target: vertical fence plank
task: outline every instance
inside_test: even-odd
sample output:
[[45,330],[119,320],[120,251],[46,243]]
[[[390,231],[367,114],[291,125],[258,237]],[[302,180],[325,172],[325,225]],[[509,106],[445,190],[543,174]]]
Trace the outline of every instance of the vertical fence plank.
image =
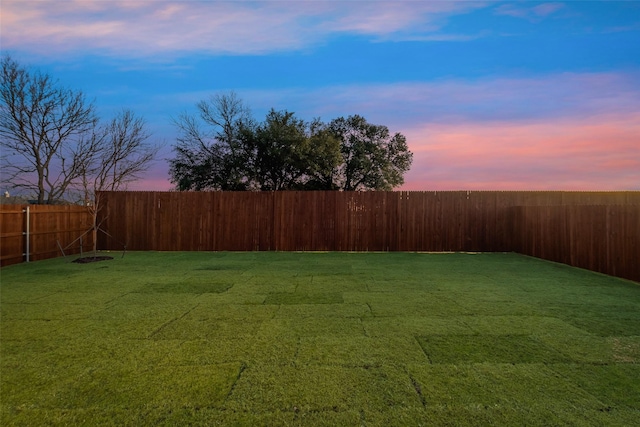
[[14,264],[22,262],[25,251],[25,240],[23,235],[25,218],[23,211],[25,207],[21,205],[0,205],[0,240],[2,247],[0,254],[0,261],[2,266]]

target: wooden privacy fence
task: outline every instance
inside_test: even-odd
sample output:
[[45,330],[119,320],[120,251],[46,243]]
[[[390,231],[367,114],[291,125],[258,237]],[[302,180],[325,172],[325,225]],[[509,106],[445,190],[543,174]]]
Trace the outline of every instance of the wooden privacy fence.
[[18,263],[29,260],[33,261],[56,257],[62,255],[61,247],[66,254],[76,254],[93,248],[93,237],[91,232],[78,239],[93,226],[92,216],[86,207],[71,205],[0,205],[0,261],[2,266]]
[[121,249],[124,241],[130,250],[240,251],[452,251],[504,252],[513,251],[640,281],[639,243],[640,237],[640,192],[467,192],[350,192],[321,191],[313,192],[101,192],[102,208],[99,215],[102,226],[115,240],[101,233],[98,238],[101,249]]
[[510,246],[512,251],[620,277],[626,278],[640,282],[640,205],[539,206],[519,206],[511,209],[514,230]]

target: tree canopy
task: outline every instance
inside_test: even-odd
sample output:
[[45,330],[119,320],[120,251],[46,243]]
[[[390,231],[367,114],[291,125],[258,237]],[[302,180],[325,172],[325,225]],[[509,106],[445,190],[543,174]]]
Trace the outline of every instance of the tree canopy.
[[405,137],[399,133],[391,134],[386,126],[370,124],[360,115],[336,118],[327,124],[318,119],[308,122],[296,117],[294,112],[270,110],[262,122],[257,122],[251,117],[249,108],[233,93],[214,96],[197,104],[198,115],[183,114],[173,121],[180,132],[174,149],[176,158],[170,160],[171,179],[178,190],[260,190],[264,191],[299,190],[390,190],[402,184],[412,161],[412,154],[408,149]]
[[334,120],[329,124],[328,129],[340,142],[340,146],[343,162],[336,171],[334,180],[339,188],[346,191],[363,190],[390,190],[404,183],[404,175],[410,168],[412,161],[412,154],[408,149],[405,136],[397,132],[392,136],[386,126],[370,124],[365,118],[358,115],[354,115],[346,118],[341,117]]

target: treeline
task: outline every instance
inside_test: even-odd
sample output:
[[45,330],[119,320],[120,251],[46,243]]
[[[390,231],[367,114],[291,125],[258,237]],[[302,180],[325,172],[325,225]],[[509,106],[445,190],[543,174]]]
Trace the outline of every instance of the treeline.
[[291,112],[271,110],[261,122],[254,119],[248,106],[234,93],[216,95],[197,104],[197,114],[183,114],[173,120],[179,134],[174,150],[176,157],[170,160],[171,180],[178,190],[274,191],[287,190],[390,190],[404,183],[404,175],[412,164],[412,154],[408,149],[405,136],[399,133],[391,134],[386,126],[368,123],[366,119],[358,115],[337,118],[326,124],[317,118],[308,123]]
[[[265,191],[295,190],[390,190],[404,183],[404,174],[410,169],[412,158],[405,137],[399,133],[391,134],[386,126],[372,124],[359,115],[337,118],[327,123],[317,119],[308,122],[297,117],[293,112],[271,110],[262,121],[255,120],[247,105],[233,93],[215,95],[198,103],[196,114],[183,114],[172,120],[179,131],[168,173],[177,190],[242,190]],[[23,66],[9,56],[3,56],[0,61],[0,170],[5,188],[38,200],[41,205],[70,201],[97,206],[96,193],[125,189],[129,183],[138,179],[149,169],[160,147],[151,142],[145,119],[125,108],[108,121],[99,117],[94,102],[87,100],[83,92],[64,87],[49,74]]]

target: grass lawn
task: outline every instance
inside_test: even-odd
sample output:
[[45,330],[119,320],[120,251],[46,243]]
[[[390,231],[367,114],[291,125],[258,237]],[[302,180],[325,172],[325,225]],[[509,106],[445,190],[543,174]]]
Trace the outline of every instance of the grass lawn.
[[85,264],[70,263],[71,257],[5,267],[1,273],[0,425],[310,425],[342,426],[483,425],[568,425],[621,426],[640,425],[640,284],[514,254],[308,253],[191,253],[112,253],[114,260]]

